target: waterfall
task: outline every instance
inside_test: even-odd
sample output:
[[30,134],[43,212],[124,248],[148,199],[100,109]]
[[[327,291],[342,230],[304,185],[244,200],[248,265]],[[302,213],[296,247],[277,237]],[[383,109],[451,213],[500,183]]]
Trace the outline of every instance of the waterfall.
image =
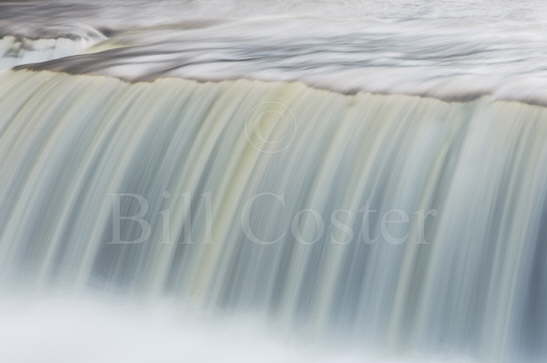
[[229,312],[251,311],[289,328],[324,335],[335,334],[372,346],[384,346],[397,351],[455,351],[495,362],[517,359],[539,360],[547,354],[545,238],[547,218],[547,110],[542,107],[484,97],[466,102],[449,102],[423,97],[360,93],[349,95],[315,89],[298,82],[226,81],[212,83],[170,78],[132,84],[114,78],[21,70],[0,72],[0,278],[4,284],[15,284],[31,289],[104,290],[145,297],[166,296],[191,301],[195,306]]

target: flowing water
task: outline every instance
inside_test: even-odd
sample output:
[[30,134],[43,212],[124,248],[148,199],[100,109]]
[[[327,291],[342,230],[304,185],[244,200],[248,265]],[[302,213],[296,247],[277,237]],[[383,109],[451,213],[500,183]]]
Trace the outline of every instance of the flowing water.
[[0,315],[2,319],[0,357],[7,362],[51,361],[212,362],[217,360],[288,362],[542,362],[547,356],[547,112],[543,90],[547,84],[544,6],[536,2],[477,1],[375,1],[258,2],[166,1],[154,3],[128,0],[93,4],[63,1],[0,2],[0,231]]

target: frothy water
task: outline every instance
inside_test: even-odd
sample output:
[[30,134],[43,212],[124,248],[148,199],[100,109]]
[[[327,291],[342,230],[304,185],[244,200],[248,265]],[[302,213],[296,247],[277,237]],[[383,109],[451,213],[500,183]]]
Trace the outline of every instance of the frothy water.
[[[401,363],[400,359],[386,354],[366,352],[339,344],[324,342],[318,344],[308,341],[297,341],[258,324],[247,316],[218,317],[212,318],[177,304],[158,301],[153,305],[125,301],[117,297],[88,295],[84,297],[33,296],[27,297],[3,296],[0,305],[0,338],[2,342],[0,349],[0,359],[5,362],[16,363],[57,363],[61,362],[82,363],[88,362],[177,363],[183,362],[202,363],[224,362],[231,363],[313,363]],[[404,360],[405,363],[476,363],[470,358],[442,355],[435,357],[414,356]]]
[[41,62],[53,59],[61,58],[80,53],[95,43],[105,38],[99,37],[95,39],[86,39],[82,38],[76,39],[61,38],[43,39],[32,39],[8,35],[4,37],[0,38],[0,71],[22,64],[27,64]]
[[547,86],[547,71],[544,66],[547,61],[547,10],[544,3],[535,1],[513,2],[500,0],[466,1],[372,1],[366,0],[294,2],[282,0],[270,2],[256,1],[205,1],[166,1],[150,3],[143,1],[97,3],[93,4],[66,1],[10,3],[0,5],[5,15],[1,18],[0,33],[33,37],[56,37],[68,35],[94,41],[103,37],[111,37],[92,54],[62,59],[31,68],[64,71],[77,74],[88,73],[114,76],[133,81],[155,79],[159,77],[177,77],[214,81],[245,78],[273,81],[301,81],[314,86],[346,93],[361,91],[429,96],[450,100],[467,100],[486,95],[501,99],[544,104],[547,100],[543,91]]

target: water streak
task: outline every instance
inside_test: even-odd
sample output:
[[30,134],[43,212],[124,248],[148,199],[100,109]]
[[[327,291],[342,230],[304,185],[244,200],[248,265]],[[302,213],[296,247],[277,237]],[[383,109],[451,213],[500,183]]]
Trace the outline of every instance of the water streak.
[[0,75],[0,271],[3,281],[40,290],[59,286],[68,291],[93,288],[144,297],[173,296],[204,308],[253,312],[291,330],[322,335],[340,335],[363,346],[383,347],[394,352],[455,352],[488,361],[539,361],[546,355],[547,327],[544,308],[547,301],[545,258],[545,202],[547,195],[547,110],[541,107],[484,98],[467,103],[450,103],[419,97],[360,94],[349,96],[312,89],[300,83],[268,83],[246,80],[205,83],[176,79],[130,84],[113,78],[63,75],[50,72],[8,71]]

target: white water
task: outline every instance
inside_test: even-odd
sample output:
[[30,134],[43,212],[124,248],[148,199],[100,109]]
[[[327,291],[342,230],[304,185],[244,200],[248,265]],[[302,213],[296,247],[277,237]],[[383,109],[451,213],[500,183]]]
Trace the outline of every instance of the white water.
[[8,69],[21,64],[27,64],[41,62],[53,59],[60,58],[77,54],[81,52],[100,40],[104,39],[90,40],[80,39],[74,40],[65,38],[45,39],[38,39],[34,40],[25,38],[17,38],[13,36],[0,37],[0,70]]
[[547,86],[547,9],[544,1],[468,0],[444,0],[428,1],[406,0],[378,1],[367,0],[303,1],[282,0],[272,1],[145,1],[133,0],[100,2],[64,1],[25,1],[16,5],[12,3],[0,4],[0,34],[17,34],[33,37],[70,37],[92,41],[106,37],[111,39],[98,46],[95,53],[86,56],[64,59],[34,67],[38,69],[60,70],[78,74],[87,73],[110,75],[130,80],[149,80],[167,76],[213,81],[246,78],[274,81],[296,80],[318,87],[348,93],[359,91],[421,95],[450,100],[469,100],[485,94],[500,99],[545,104],[547,100],[543,91]]
[[[327,344],[318,345],[311,342],[294,342],[285,336],[271,332],[245,316],[212,319],[180,307],[158,302],[153,306],[131,303],[117,299],[101,297],[69,298],[33,296],[33,300],[9,297],[4,297],[0,303],[0,338],[2,342],[0,349],[0,359],[4,362],[17,363],[102,362],[163,363],[188,362],[211,363],[217,362],[238,363],[301,363],[305,362],[326,363],[398,363],[402,361],[393,356],[377,354],[347,347],[343,350]],[[473,363],[468,359],[440,355],[436,357],[411,356],[405,359],[405,363]]]

